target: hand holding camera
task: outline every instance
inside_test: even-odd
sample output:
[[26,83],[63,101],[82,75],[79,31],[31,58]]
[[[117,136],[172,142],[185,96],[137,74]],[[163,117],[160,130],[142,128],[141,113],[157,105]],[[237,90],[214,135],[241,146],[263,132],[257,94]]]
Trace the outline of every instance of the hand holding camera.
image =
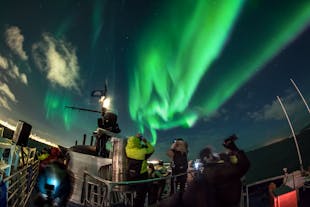
[[228,137],[228,138],[224,140],[223,146],[228,149],[232,151],[239,151],[238,147],[236,146],[235,141],[239,138],[234,134]]

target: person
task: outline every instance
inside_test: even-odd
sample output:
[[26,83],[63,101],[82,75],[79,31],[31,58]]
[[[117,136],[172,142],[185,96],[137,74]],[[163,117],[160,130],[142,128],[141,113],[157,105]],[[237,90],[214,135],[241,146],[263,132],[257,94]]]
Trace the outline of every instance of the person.
[[271,182],[268,186],[269,203],[269,206],[272,207],[274,206],[274,195],[273,191],[277,188],[276,184],[273,182]]
[[171,184],[171,188],[170,195],[173,195],[178,188],[180,192],[184,191],[187,178],[188,158],[187,159],[188,150],[188,146],[186,142],[181,138],[177,138],[179,139],[174,140],[173,144],[172,144],[170,149],[167,151],[167,155],[171,160],[172,175]]
[[[168,169],[164,166],[164,162],[161,160],[160,160],[156,169],[156,172],[158,172],[158,176],[161,177],[165,177],[169,175]],[[158,182],[158,186],[157,201],[160,201],[162,197],[162,195],[164,191],[166,183],[166,178],[165,180],[161,180]]]
[[[159,188],[158,181],[154,181],[150,183],[149,182],[148,195],[148,204],[151,205],[157,202],[157,195]],[[160,177],[159,172],[156,170],[155,169],[154,164],[150,163],[148,166],[148,177],[149,179],[158,178]]]
[[[154,148],[141,134],[137,134],[137,135],[129,137],[126,144],[125,151],[127,158],[128,166],[127,177],[129,181],[139,180],[143,180],[148,179],[147,163],[147,159],[154,153]],[[136,192],[136,196],[134,200],[134,206],[139,207],[144,205],[146,195],[147,191],[147,183],[142,183],[131,186]]]
[[228,151],[225,159],[225,153],[218,156],[208,149],[203,149],[200,153],[200,159],[202,160],[205,167],[203,171],[204,176],[206,181],[213,189],[211,193],[213,194],[214,202],[218,207],[232,207],[239,206],[241,195],[242,183],[241,179],[246,173],[250,167],[250,163],[245,153],[236,146],[235,141],[237,140],[237,136],[233,134],[226,139],[224,141],[223,145]]
[[40,171],[48,165],[48,164],[58,160],[58,159],[61,155],[62,154],[60,149],[55,147],[51,147],[49,151],[51,152],[49,153],[47,153],[43,152],[45,153],[40,155],[38,159],[40,160],[39,171]]
[[50,154],[47,148],[43,148],[40,153],[39,151],[38,154],[38,160],[43,161],[41,160],[45,160],[48,156],[49,157]]
[[[117,115],[111,112],[106,112],[104,109],[102,113],[102,118],[99,118],[97,121],[98,128],[101,128],[114,133],[120,133],[121,131],[117,122]],[[109,156],[110,151],[107,149],[106,145],[110,138],[110,136],[104,133],[100,134],[97,134],[96,145],[96,154],[102,157],[106,158],[110,157]]]
[[[148,193],[149,191],[149,204],[151,205],[157,203],[161,200],[161,196],[163,192],[166,182],[165,178],[161,180],[158,180],[150,183],[149,189]],[[168,172],[167,168],[163,165],[163,161],[161,159],[158,163],[158,164],[155,168],[154,166],[151,162],[148,167],[149,171],[149,177],[150,179],[157,178],[161,178],[167,176],[168,176]]]
[[50,162],[39,172],[36,185],[37,187],[38,193],[34,196],[33,201],[33,205],[36,207],[51,207],[49,206],[57,207],[66,206],[73,192],[74,175],[71,171],[67,169],[67,166],[57,160],[54,160]]
[[242,186],[241,179],[249,169],[250,163],[245,153],[235,145],[236,136],[234,134],[224,141],[223,145],[228,151],[227,155],[222,154],[220,156],[212,152],[210,147],[205,148],[198,154],[204,166],[201,172],[192,182],[182,196],[176,195],[160,205],[164,207],[173,206],[181,206],[186,207],[186,206],[209,207],[235,207],[239,206],[241,195],[241,188]]

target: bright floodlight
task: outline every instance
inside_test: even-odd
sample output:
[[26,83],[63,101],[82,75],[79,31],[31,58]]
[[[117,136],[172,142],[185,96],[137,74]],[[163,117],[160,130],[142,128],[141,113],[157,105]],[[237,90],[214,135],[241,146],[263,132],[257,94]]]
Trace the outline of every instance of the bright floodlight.
[[108,109],[110,108],[111,101],[112,100],[108,97],[104,99],[102,103],[102,107]]

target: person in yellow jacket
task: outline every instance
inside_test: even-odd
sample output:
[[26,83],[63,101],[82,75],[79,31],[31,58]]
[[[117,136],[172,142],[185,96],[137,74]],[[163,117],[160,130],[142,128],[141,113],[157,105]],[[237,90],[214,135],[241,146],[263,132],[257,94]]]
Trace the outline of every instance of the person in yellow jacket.
[[[129,137],[127,141],[127,146],[126,144],[125,150],[128,162],[128,172],[127,176],[128,180],[132,181],[133,180],[144,180],[148,179],[147,163],[147,159],[152,155],[154,151],[154,147],[144,138],[143,138],[141,134],[137,134],[137,135]],[[135,189],[136,193],[136,197],[134,200],[134,206],[137,207],[144,206],[145,199],[147,191],[147,183],[140,183],[142,184],[137,184],[133,186],[131,186]]]

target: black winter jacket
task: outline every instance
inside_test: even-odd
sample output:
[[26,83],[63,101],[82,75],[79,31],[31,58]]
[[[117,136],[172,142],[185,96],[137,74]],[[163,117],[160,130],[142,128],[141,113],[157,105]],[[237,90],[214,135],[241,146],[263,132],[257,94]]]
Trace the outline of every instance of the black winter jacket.
[[170,206],[177,206],[190,207],[194,206],[201,207],[233,207],[237,206],[240,201],[241,193],[241,185],[242,187],[241,179],[249,169],[250,163],[247,157],[243,151],[238,151],[234,153],[238,159],[238,163],[234,164],[226,160],[224,163],[217,163],[207,164],[205,168],[205,172],[201,175],[196,178],[189,185],[183,195],[177,194],[171,198],[161,204],[161,206],[167,207]]

